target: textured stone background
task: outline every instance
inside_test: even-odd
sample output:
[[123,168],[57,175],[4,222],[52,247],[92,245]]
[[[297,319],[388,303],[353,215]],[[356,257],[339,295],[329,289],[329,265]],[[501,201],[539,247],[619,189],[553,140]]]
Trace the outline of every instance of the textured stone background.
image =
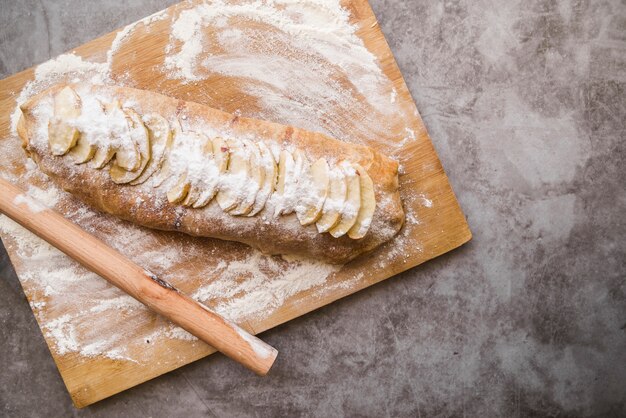
[[[217,354],[81,411],[74,410],[5,253],[0,266],[0,415],[15,416],[300,416],[626,416],[626,1],[473,0],[433,1],[372,0],[372,4],[475,234],[472,242],[461,249],[262,335],[282,352],[270,376],[261,380]],[[7,76],[167,6],[172,1],[0,1],[0,76]]]

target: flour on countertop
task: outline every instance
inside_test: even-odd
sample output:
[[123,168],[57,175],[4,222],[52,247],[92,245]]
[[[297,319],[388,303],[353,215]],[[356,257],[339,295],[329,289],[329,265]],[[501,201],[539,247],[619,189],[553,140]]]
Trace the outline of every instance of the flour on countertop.
[[[251,1],[237,5],[220,0],[210,3],[190,4],[175,17],[161,12],[127,26],[118,32],[103,63],[88,61],[72,53],[62,55],[37,67],[34,80],[26,84],[16,99],[18,105],[60,81],[112,84],[111,63],[141,23],[149,30],[149,24],[166,19],[172,20],[172,31],[162,67],[166,77],[184,82],[192,82],[216,75],[235,78],[243,93],[256,98],[259,108],[246,115],[294,125],[307,129],[324,132],[343,140],[361,143],[363,138],[380,138],[380,144],[386,146],[395,142],[383,139],[389,127],[381,123],[385,115],[402,113],[394,90],[374,57],[356,34],[358,28],[349,22],[349,12],[335,0],[306,1],[302,0]],[[0,142],[0,152],[10,161],[21,161],[22,167],[0,166],[0,175],[21,185],[27,195],[47,207],[62,209],[66,217],[121,251],[143,267],[154,272],[234,322],[265,318],[287,303],[294,303],[303,292],[315,298],[337,290],[347,290],[364,280],[363,273],[347,280],[331,280],[338,267],[311,260],[267,256],[246,248],[228,259],[212,241],[147,230],[96,212],[53,185],[20,148],[16,133],[19,111],[17,106],[10,119],[14,138]],[[16,266],[43,331],[59,355],[74,353],[87,357],[100,356],[142,363],[152,361],[159,341],[170,339],[198,343],[195,337],[154,314],[141,304],[81,266],[8,218],[0,215],[0,232],[5,244],[20,257],[24,266]],[[394,244],[394,250],[381,260],[380,268],[407,249],[420,244],[408,239],[406,227]],[[334,121],[333,115],[352,110],[362,116],[351,126]],[[418,219],[414,213],[407,213],[409,224],[418,224]],[[203,31],[207,26],[214,29],[215,36],[209,39]],[[242,21],[255,21],[254,27],[236,24]],[[126,80],[125,74],[116,74],[116,80]],[[423,207],[433,203],[424,196]]]

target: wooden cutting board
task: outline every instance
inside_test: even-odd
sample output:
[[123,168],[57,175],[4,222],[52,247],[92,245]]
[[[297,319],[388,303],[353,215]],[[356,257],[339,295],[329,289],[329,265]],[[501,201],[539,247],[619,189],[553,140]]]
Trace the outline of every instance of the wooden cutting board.
[[[304,1],[291,5],[263,6],[256,11],[249,6],[177,4],[154,16],[83,45],[52,65],[32,68],[0,81],[0,174],[153,271],[257,334],[392,276],[460,246],[472,236],[416,108],[369,4],[364,0],[342,1],[343,10],[329,2]],[[339,269],[312,261],[263,256],[243,245],[143,229],[93,211],[54,187],[26,158],[12,129],[10,118],[23,89],[42,87],[45,81],[32,82],[36,77],[47,80],[84,80],[101,81],[152,90],[183,99],[192,100],[225,110],[323,131],[342,140],[365,143],[399,159],[402,169],[400,184],[408,221],[400,235],[386,246]],[[0,234],[75,406],[83,407],[215,352],[211,347],[190,338],[175,327],[125,298],[122,294],[63,255],[52,250],[7,219],[0,217]]]

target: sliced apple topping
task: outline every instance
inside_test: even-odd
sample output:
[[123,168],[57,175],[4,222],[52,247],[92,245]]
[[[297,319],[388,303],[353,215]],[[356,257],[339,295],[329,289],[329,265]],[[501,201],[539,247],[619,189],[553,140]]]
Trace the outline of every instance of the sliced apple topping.
[[345,205],[347,189],[346,179],[343,172],[340,167],[334,167],[330,172],[330,185],[328,195],[324,203],[322,210],[322,214],[320,218],[316,223],[317,230],[321,233],[326,232],[336,225],[340,220],[340,212]]
[[148,180],[153,174],[161,168],[166,155],[171,148],[173,135],[168,122],[164,117],[155,113],[151,113],[142,117],[142,119],[148,131],[151,157],[142,174],[137,178],[129,183],[133,185],[141,184]]
[[285,196],[287,197],[284,208],[282,212],[284,214],[289,214],[295,211],[298,200],[302,193],[308,193],[308,190],[302,190],[303,183],[303,178],[306,174],[309,168],[309,163],[305,154],[301,150],[297,149],[293,152],[294,162],[294,167],[293,174],[285,179]]
[[322,215],[322,209],[330,188],[330,170],[326,159],[321,158],[312,164],[305,174],[308,185],[306,189],[301,188],[301,198],[299,203],[296,208],[296,212],[301,225],[305,226],[317,222]]
[[221,174],[227,171],[229,159],[230,154],[228,144],[222,137],[217,137],[212,140],[213,146],[214,157],[217,165]]
[[220,183],[220,188],[216,198],[219,205],[225,211],[229,211],[237,207],[243,201],[243,194],[241,191],[248,179],[250,170],[250,166],[248,158],[242,144],[230,139],[227,144],[227,149],[230,155],[227,170]]
[[189,191],[190,187],[190,183],[187,178],[187,172],[180,174],[176,184],[167,193],[167,198],[170,203],[179,203],[183,201],[186,197]]
[[[97,112],[97,102],[86,97],[83,102],[73,89],[66,87],[54,96],[54,114],[48,125],[50,150],[55,155],[69,154],[77,165],[90,161],[93,167],[99,169],[110,164],[109,173],[114,183],[140,185],[156,174],[153,186],[167,185],[167,198],[170,203],[201,209],[215,197],[222,210],[236,216],[255,216],[264,209],[271,196],[274,216],[285,215],[295,212],[302,227],[315,224],[319,233],[329,232],[335,239],[347,235],[352,239],[361,239],[369,232],[377,203],[372,179],[361,165],[344,161],[331,168],[324,157],[311,164],[302,150],[280,150],[276,144],[273,149],[263,141],[208,138],[200,133],[184,132],[159,114],[151,113],[142,117],[130,108],[123,109],[117,100],[102,106],[102,115]],[[104,120],[106,128],[88,129],[89,122],[82,119],[95,113],[95,121]]]
[[276,190],[280,195],[284,194],[285,188],[286,177],[293,175],[293,164],[294,166],[293,156],[289,152],[285,150],[281,150],[279,155],[278,170],[278,176],[276,186]]
[[165,182],[165,181],[170,175],[171,174],[170,163],[166,156],[153,183],[154,188],[158,187]]
[[275,216],[281,215],[286,211],[289,198],[286,194],[289,190],[287,186],[289,179],[293,179],[294,169],[295,162],[291,153],[286,150],[282,150],[280,153],[278,165],[278,175],[275,189],[277,197],[277,200],[274,215]]
[[114,164],[127,171],[135,171],[141,165],[141,156],[136,143],[130,138],[131,132],[130,120],[122,109],[118,99],[105,105],[106,112],[108,116],[109,121],[113,126],[111,134],[111,138],[115,154]]
[[254,216],[264,208],[266,203],[275,187],[278,171],[275,159],[271,151],[263,141],[256,142],[256,144],[259,149],[261,163],[261,167],[264,173],[261,186],[252,209],[247,216]]
[[48,127],[48,138],[50,149],[53,155],[61,156],[65,154],[76,145],[80,135],[79,131],[68,123],[68,120],[74,119],[80,116],[81,110],[81,99],[71,87],[64,87],[54,98],[54,115],[49,122]]
[[130,141],[121,141],[124,142],[131,142],[135,145],[139,155],[139,163],[131,170],[127,170],[119,164],[120,151],[116,151],[116,157],[115,164],[112,165],[109,171],[110,176],[115,183],[122,184],[128,183],[138,178],[143,172],[151,158],[149,133],[144,124],[141,118],[133,109],[127,108],[124,112],[128,121]]
[[364,168],[358,164],[353,164],[353,166],[356,170],[360,181],[361,205],[357,217],[356,222],[348,232],[348,236],[353,239],[359,239],[365,236],[369,229],[376,206],[374,187],[372,179]]
[[81,164],[85,163],[89,161],[93,158],[96,151],[96,146],[90,143],[85,135],[81,135],[77,141],[76,145],[70,150],[68,155],[72,158],[75,164]]
[[189,190],[185,199],[180,203],[184,206],[191,206],[197,201],[199,197],[201,192],[197,185],[196,184],[195,186],[193,182],[190,182]]
[[227,169],[228,154],[228,150],[221,138],[217,138],[212,141],[207,141],[206,148],[211,147],[211,158],[207,161],[203,172],[202,181],[202,190],[199,197],[192,206],[195,208],[201,208],[207,205],[215,196],[218,189],[220,177]]
[[110,144],[106,144],[97,148],[91,161],[91,166],[97,169],[101,169],[112,159],[115,154],[115,150]]
[[252,209],[264,177],[264,172],[261,167],[261,158],[259,149],[254,143],[249,140],[243,140],[243,150],[245,153],[249,162],[248,178],[242,185],[241,183],[240,193],[242,193],[242,199],[238,206],[230,211],[229,213],[233,215],[247,215]]
[[[97,169],[101,169],[112,159],[115,154],[115,151],[112,146],[111,139],[111,133],[110,128],[107,123],[106,126],[97,127],[94,131],[90,133],[90,139],[95,145],[95,151],[93,157],[90,162],[90,166]],[[106,109],[106,105],[99,100],[95,99],[97,103],[93,110],[96,113],[104,117],[104,119],[108,121],[108,115]]]
[[344,162],[340,165],[343,171],[346,179],[347,188],[346,201],[342,210],[339,223],[330,229],[329,232],[333,237],[338,238],[346,234],[355,223],[360,209],[361,204],[360,177],[355,169],[348,162]]
[[98,159],[95,164],[91,164],[97,168],[101,168],[108,160],[103,162],[110,153],[107,146],[104,146],[104,152],[98,153],[99,147],[110,143],[110,130],[107,121],[107,117],[104,104],[99,100],[88,96],[81,99],[82,105],[81,116],[76,119],[76,125],[81,132],[80,136],[75,147],[70,150],[69,155],[76,164],[82,164],[93,160],[97,153]]
[[188,171],[191,176],[190,180],[191,184],[189,192],[182,204],[185,206],[191,206],[195,204],[202,195],[204,188],[204,184],[205,172],[208,166],[211,162],[213,153],[212,148],[212,143],[205,135],[194,132],[186,132],[186,138],[192,147],[199,148],[199,152],[193,152],[197,155],[190,156]]

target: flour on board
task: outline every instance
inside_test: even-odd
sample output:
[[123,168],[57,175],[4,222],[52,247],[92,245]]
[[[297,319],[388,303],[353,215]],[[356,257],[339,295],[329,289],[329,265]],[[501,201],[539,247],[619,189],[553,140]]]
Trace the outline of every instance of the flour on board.
[[[358,142],[384,132],[390,128],[380,122],[386,118],[379,116],[401,113],[403,108],[389,98],[393,91],[376,58],[366,47],[357,33],[357,27],[350,23],[350,13],[336,0],[318,0],[314,1],[288,0],[233,2],[217,0],[185,9],[173,18],[172,28],[164,62],[164,69],[169,77],[183,83],[197,82],[217,75],[231,79],[245,95],[253,97],[260,105],[260,110],[244,115],[274,121],[328,134],[342,140]],[[332,116],[348,112],[359,114],[358,123],[348,124]]]
[[35,200],[31,197],[25,194],[18,194],[13,201],[14,204],[19,205],[26,205],[30,211],[34,213],[38,213],[46,209],[46,207]]

